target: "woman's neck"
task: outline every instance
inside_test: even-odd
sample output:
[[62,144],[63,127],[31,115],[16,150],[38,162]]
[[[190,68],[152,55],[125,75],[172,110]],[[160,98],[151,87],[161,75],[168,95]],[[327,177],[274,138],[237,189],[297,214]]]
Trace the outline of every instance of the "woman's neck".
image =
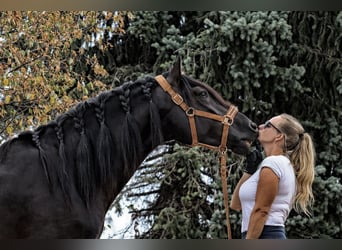
[[279,155],[284,155],[284,153],[282,149],[273,145],[270,147],[264,147],[264,151],[266,156]]

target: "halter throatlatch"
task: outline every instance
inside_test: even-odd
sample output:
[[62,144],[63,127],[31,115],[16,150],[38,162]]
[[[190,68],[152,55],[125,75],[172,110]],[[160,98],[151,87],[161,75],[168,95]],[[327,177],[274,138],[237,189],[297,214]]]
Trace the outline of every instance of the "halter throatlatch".
[[[226,219],[228,239],[232,239],[231,232],[229,214],[228,196],[227,179],[227,171],[226,167],[227,157],[226,153],[227,151],[227,143],[229,128],[233,123],[235,116],[238,111],[237,107],[231,104],[229,108],[225,115],[219,115],[211,113],[204,111],[198,110],[188,106],[180,95],[172,89],[172,87],[162,75],[155,76],[155,78],[158,83],[164,91],[168,93],[175,104],[182,108],[185,113],[188,117],[191,131],[192,141],[191,146],[202,146],[207,148],[216,150],[220,152],[221,177],[222,179],[222,189],[224,198],[224,202],[226,213]],[[195,116],[203,117],[218,121],[223,124],[221,142],[219,146],[215,146],[199,142],[198,139],[196,125],[195,120]]]

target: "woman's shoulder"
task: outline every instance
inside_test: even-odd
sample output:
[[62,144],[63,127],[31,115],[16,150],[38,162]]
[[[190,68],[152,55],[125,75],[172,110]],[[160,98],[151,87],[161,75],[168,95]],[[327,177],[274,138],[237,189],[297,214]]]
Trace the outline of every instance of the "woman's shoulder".
[[268,156],[262,161],[261,166],[262,167],[267,167],[272,169],[278,176],[279,177],[281,177],[283,174],[284,168],[285,170],[284,166],[289,164],[290,162],[288,158],[286,156],[282,155],[270,155],[272,156]]
[[263,161],[270,162],[289,162],[289,158],[283,155],[273,155],[265,157]]

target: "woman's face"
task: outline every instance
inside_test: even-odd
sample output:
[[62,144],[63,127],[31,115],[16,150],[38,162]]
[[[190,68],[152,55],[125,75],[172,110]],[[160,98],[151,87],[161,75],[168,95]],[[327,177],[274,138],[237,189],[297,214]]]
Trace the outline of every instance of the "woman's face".
[[259,134],[258,139],[261,144],[267,143],[269,142],[273,142],[278,135],[283,133],[279,130],[279,126],[282,119],[280,116],[276,116],[274,117],[267,121],[263,124],[259,125]]

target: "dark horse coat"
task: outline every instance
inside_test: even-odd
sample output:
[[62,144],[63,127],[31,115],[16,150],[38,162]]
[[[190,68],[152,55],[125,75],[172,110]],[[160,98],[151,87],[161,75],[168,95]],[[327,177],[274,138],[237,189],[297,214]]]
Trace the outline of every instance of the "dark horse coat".
[[[188,119],[185,114],[162,89],[151,76],[135,82],[126,83],[121,86],[79,104],[53,121],[32,131],[27,131],[4,143],[0,148],[0,238],[98,238],[102,231],[106,212],[116,196],[131,177],[139,165],[154,148],[168,140],[174,140],[186,144],[191,144],[191,136]],[[197,109],[221,115],[225,114],[230,104],[226,102],[211,88],[207,85],[181,74],[180,61],[177,61],[170,71],[163,74],[174,90],[180,94],[188,105]],[[247,154],[249,143],[257,137],[257,127],[245,115],[238,113],[229,131],[228,146],[234,153]],[[204,118],[196,118],[197,131],[199,140],[210,145],[219,145],[221,139],[222,123]]]

